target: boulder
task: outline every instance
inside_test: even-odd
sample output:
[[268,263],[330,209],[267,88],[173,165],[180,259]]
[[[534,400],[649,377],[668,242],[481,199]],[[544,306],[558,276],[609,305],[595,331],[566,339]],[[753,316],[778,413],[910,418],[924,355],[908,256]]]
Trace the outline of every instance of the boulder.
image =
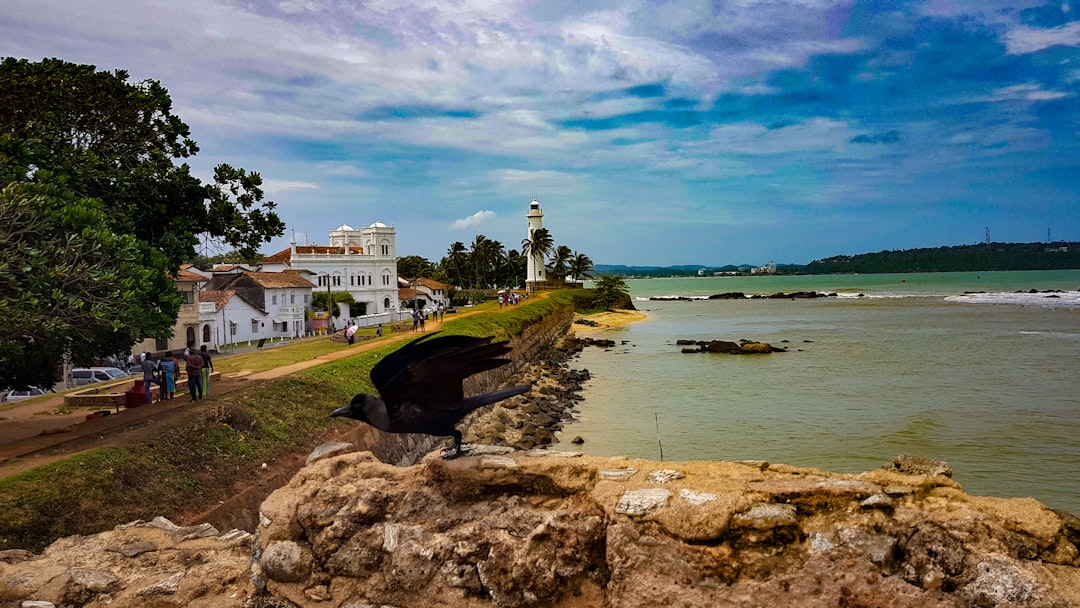
[[1031,500],[969,496],[938,468],[901,471],[893,467],[856,474],[838,474],[759,461],[663,463],[538,450],[527,452],[472,446],[467,456],[444,462],[435,451],[415,466],[399,467],[382,463],[366,452],[349,452],[316,459],[263,502],[256,536],[241,532],[220,535],[200,525],[179,526],[160,518],[93,535],[60,539],[38,556],[21,550],[0,552],[2,606],[117,606],[269,608],[307,606],[334,608],[429,606],[498,608],[610,606],[615,608],[745,606],[940,608],[999,606],[1050,608],[1080,605],[1080,555],[1073,539],[1077,521]]

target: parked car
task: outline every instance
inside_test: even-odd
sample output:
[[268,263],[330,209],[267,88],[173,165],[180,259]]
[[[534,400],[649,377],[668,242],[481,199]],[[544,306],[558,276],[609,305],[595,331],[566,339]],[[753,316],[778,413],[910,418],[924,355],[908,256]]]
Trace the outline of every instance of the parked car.
[[0,394],[0,401],[6,402],[9,401],[18,401],[46,394],[47,391],[38,387],[30,387],[29,389],[23,390],[10,390]]
[[72,376],[76,386],[81,386],[97,382],[102,382],[129,377],[129,373],[121,369],[114,367],[93,367],[89,368],[77,368],[72,371]]

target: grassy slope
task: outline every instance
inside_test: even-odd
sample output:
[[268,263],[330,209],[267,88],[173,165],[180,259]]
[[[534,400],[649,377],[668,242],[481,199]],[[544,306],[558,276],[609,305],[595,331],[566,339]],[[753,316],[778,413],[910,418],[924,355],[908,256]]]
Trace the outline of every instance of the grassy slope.
[[[285,451],[312,449],[333,426],[347,423],[326,417],[328,412],[349,401],[355,393],[372,391],[368,376],[371,366],[401,343],[311,368],[296,374],[217,397],[213,407],[194,411],[143,445],[94,450],[0,481],[0,549],[22,548],[39,551],[60,536],[94,533],[125,522],[193,509],[202,510],[226,496],[260,464]],[[511,338],[558,307],[571,303],[575,292],[554,292],[549,297],[492,314],[480,314],[447,321],[441,329],[448,333]],[[327,347],[301,344],[275,348],[278,366],[313,357],[312,351]],[[222,359],[223,366],[244,368],[245,361],[238,356],[235,361]]]

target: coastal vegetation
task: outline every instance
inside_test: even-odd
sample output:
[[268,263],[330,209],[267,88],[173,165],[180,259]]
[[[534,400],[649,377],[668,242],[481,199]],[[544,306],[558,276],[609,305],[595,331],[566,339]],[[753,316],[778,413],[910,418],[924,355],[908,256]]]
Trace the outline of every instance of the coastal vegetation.
[[[891,250],[853,255],[839,255],[813,261],[806,265],[792,264],[776,264],[776,274],[786,275],[799,274],[955,272],[974,271],[1051,270],[1080,269],[1080,243],[1076,242],[1035,243],[993,243],[898,250]],[[670,266],[643,266],[597,265],[594,269],[601,274],[611,274],[626,277],[682,277],[722,275],[751,275],[752,265],[744,264],[719,266],[688,265]]]
[[1044,270],[1080,269],[1080,243],[994,243],[945,247],[884,251],[851,256],[835,256],[811,262],[802,272],[807,274],[928,272]]
[[[368,376],[373,365],[399,345],[394,344],[327,363],[275,380],[219,395],[146,442],[129,446],[85,451],[66,459],[0,481],[0,550],[18,548],[37,551],[59,537],[100,531],[136,519],[148,520],[162,514],[180,519],[184,514],[199,513],[234,493],[238,484],[248,481],[261,465],[288,452],[309,450],[327,433],[344,422],[327,416],[330,411],[348,402],[355,393],[373,391]],[[443,332],[508,339],[519,335],[525,328],[587,294],[582,290],[563,290],[515,307],[445,321]],[[270,351],[218,359],[215,366],[224,370],[265,368],[264,356],[273,356],[276,366],[301,361],[344,345],[324,339],[275,348]]]
[[416,254],[397,258],[398,275],[411,278],[430,278],[455,286],[451,296],[457,303],[463,303],[477,294],[466,291],[486,290],[498,287],[516,289],[525,287],[528,258],[533,254],[545,260],[550,272],[550,281],[554,286],[578,282],[593,278],[594,264],[590,257],[565,245],[557,245],[549,229],[539,228],[521,242],[521,250],[508,249],[499,241],[490,239],[484,235],[477,235],[468,247],[461,240],[451,244],[445,256],[436,264]]
[[272,201],[264,200],[260,174],[221,163],[214,169],[212,184],[197,179],[184,161],[199,152],[186,124],[172,112],[172,101],[166,89],[154,80],[131,82],[126,71],[107,72],[53,58],[36,62],[6,57],[0,63],[0,241],[6,243],[0,259],[0,284],[7,286],[0,302],[0,386],[51,385],[55,368],[67,356],[76,364],[90,364],[92,357],[126,350],[139,339],[168,336],[183,300],[171,279],[182,263],[195,258],[197,246],[209,239],[251,258],[260,245],[285,231]]

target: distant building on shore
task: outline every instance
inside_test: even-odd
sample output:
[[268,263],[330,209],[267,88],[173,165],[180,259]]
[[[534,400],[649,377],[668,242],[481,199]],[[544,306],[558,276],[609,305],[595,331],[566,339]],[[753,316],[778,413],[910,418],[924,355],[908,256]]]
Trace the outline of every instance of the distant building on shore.
[[[539,288],[541,283],[546,283],[546,269],[542,253],[530,251],[527,262],[526,290],[533,291]],[[531,240],[534,232],[542,227],[543,213],[535,196],[530,204],[530,208],[526,216],[528,220],[528,227],[527,238]]]

